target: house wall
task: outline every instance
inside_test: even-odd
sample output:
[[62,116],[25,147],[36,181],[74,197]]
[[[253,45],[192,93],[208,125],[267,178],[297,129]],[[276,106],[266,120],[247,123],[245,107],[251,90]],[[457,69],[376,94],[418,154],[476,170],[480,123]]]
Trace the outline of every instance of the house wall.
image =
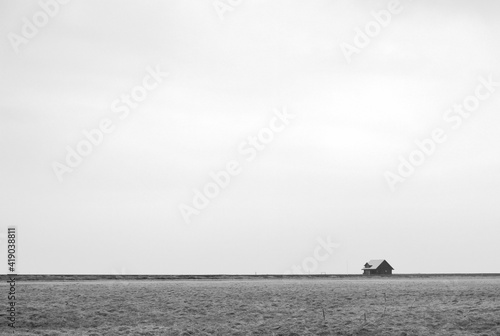
[[392,270],[390,266],[387,262],[383,262],[377,269],[375,274],[392,274]]

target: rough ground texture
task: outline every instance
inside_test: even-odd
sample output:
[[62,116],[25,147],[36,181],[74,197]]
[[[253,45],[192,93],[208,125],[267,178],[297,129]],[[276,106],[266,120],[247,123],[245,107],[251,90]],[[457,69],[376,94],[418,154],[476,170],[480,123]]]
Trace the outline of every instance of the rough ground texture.
[[[145,281],[21,282],[17,284],[18,298],[16,335],[277,335],[500,335],[500,278],[441,278],[437,279],[391,278],[323,280],[319,279],[285,280],[235,280]],[[2,300],[0,335],[12,334],[5,318],[6,300]],[[1,284],[0,291],[6,293],[6,284]]]

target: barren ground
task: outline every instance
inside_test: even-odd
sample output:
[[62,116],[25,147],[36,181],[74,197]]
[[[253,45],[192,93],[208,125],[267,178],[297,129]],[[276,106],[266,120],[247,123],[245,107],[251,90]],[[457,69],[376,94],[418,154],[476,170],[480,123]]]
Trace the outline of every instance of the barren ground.
[[[231,280],[117,281],[17,282],[18,299],[16,335],[277,335],[500,335],[500,278],[451,277],[447,278],[395,278],[339,279]],[[10,334],[5,317],[6,300],[2,300],[0,335]],[[7,293],[5,281],[0,287],[1,293]]]

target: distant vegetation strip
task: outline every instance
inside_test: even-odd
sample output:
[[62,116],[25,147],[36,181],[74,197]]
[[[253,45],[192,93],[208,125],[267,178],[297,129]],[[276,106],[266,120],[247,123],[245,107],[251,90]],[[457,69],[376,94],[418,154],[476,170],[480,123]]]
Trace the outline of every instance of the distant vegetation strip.
[[[385,278],[390,279],[413,278],[455,277],[500,277],[500,273],[444,273],[438,274],[432,273],[424,274],[417,273],[415,274],[372,275],[368,276],[364,275],[342,274],[322,274],[300,275],[291,274],[283,275],[266,274],[258,275],[111,275],[63,275],[55,274],[17,275],[16,281],[20,282],[25,281],[90,281],[113,280],[125,280],[129,281],[134,280],[250,280],[273,279],[279,280],[288,279],[351,279],[355,280],[366,279],[376,279]],[[0,280],[3,282],[7,280],[7,275],[0,275]]]

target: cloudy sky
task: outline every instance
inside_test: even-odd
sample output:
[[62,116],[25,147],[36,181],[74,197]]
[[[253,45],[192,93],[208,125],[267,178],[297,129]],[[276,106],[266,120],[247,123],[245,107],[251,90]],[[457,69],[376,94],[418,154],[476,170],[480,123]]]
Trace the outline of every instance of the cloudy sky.
[[[19,273],[127,273],[131,274],[284,273],[294,265],[312,265],[311,273],[358,273],[368,259],[387,259],[398,273],[453,272],[500,272],[496,258],[500,253],[500,86],[491,83],[489,92],[483,81],[500,82],[500,4],[496,1],[402,1],[383,28],[370,34],[369,43],[347,57],[340,46],[355,45],[356,36],[374,21],[373,12],[387,11],[388,1],[274,0],[208,1],[72,1],[66,4],[42,0],[51,16],[44,14],[40,2],[7,0],[0,3],[0,229],[4,234],[8,225],[19,227]],[[446,137],[410,176],[391,188],[384,174],[398,172],[398,164],[418,148],[414,141],[429,138],[437,127]],[[212,181],[210,173],[224,170],[229,162],[238,162],[240,170],[204,209],[196,209],[192,199]],[[295,116],[249,161],[240,148],[250,148],[248,137],[265,133],[278,110]],[[68,166],[67,155],[86,139],[83,132],[98,129],[103,120],[113,127],[75,167]],[[443,119],[448,110],[474,96],[479,88],[483,97],[468,118],[448,113],[462,124]],[[125,118],[112,107],[114,102],[126,109],[121,97],[132,95],[147,92]],[[327,257],[311,262],[323,239],[337,244]],[[182,204],[197,211],[186,221],[181,212]],[[156,83],[149,73],[156,68],[167,74]],[[54,164],[68,167],[58,180]],[[152,90],[143,90],[144,78]]]

